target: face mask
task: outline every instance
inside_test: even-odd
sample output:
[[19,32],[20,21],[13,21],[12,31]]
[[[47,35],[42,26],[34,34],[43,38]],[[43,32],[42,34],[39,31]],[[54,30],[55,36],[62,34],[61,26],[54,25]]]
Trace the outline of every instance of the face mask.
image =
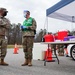
[[7,12],[4,12],[3,15],[3,17],[7,15]]
[[25,19],[27,14],[25,11],[24,14]]

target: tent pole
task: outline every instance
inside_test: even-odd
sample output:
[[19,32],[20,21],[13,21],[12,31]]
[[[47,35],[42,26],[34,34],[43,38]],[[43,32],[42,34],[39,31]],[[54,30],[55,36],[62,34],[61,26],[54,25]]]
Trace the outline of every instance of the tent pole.
[[47,18],[47,34],[48,32],[48,16]]
[[72,16],[72,22],[71,29],[73,32],[73,26],[74,20],[74,16]]

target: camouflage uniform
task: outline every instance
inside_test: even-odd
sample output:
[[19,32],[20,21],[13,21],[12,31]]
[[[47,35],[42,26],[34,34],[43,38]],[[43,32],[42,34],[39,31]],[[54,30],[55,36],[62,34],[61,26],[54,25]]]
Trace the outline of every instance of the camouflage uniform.
[[[8,41],[6,37],[7,35],[8,30],[10,26],[10,21],[2,16],[0,14],[0,60],[3,59],[3,61],[5,57],[7,52],[7,41]],[[6,9],[4,8],[0,8],[0,12],[1,10],[5,10],[6,12]]]
[[64,45],[57,45],[58,53],[59,56],[64,56]]
[[25,54],[25,58],[28,59],[32,59],[32,51],[34,39],[35,33],[34,35],[34,30],[36,30],[36,22],[33,18],[32,25],[33,26],[30,26],[27,28],[31,30],[27,31],[23,31],[22,34],[23,34],[22,38],[23,50]]

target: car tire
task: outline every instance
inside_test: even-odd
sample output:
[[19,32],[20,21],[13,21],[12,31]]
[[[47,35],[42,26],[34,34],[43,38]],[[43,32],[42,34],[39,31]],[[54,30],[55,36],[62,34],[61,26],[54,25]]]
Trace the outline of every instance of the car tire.
[[75,45],[73,46],[72,47],[70,51],[71,56],[74,61],[75,61]]

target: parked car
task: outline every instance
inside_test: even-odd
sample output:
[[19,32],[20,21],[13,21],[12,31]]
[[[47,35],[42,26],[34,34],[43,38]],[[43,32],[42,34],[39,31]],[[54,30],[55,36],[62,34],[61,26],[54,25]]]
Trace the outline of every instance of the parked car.
[[69,44],[67,47],[68,52],[68,56],[70,56],[75,62],[75,44]]

